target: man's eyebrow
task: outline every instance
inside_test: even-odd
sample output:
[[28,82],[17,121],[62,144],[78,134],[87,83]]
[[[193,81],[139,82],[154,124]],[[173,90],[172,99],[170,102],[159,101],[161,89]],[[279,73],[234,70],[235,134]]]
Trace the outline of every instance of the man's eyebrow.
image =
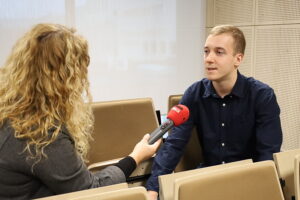
[[213,49],[217,49],[226,50],[225,48],[221,47],[216,47]]
[[[226,50],[224,47],[220,47],[216,46],[218,47],[213,47],[213,49],[219,49]],[[211,47],[208,46],[204,46],[204,49],[209,48]]]

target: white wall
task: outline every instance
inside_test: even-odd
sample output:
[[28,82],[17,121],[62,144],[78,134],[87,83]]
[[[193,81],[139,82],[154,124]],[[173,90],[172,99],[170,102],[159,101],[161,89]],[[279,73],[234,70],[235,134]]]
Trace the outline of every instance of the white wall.
[[91,84],[91,89],[94,101],[101,101],[145,97],[152,97],[156,108],[163,113],[167,113],[167,100],[169,95],[182,93],[192,83],[203,77],[202,56],[205,34],[205,1],[199,0],[64,0],[0,0],[0,65],[4,64],[6,58],[17,39],[34,24],[46,22],[57,23],[75,27],[89,42],[90,48],[91,63],[89,69],[89,76]]

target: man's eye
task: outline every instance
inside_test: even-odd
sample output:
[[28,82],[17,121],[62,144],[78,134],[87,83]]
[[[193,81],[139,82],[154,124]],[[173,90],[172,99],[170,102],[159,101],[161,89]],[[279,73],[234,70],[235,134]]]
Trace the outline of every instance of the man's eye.
[[224,54],[224,52],[222,51],[217,51],[218,56],[219,55]]

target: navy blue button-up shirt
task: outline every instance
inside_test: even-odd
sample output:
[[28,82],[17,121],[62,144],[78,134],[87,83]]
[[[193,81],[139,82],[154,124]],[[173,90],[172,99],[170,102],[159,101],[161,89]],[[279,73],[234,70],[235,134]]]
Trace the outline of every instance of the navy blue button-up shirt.
[[204,162],[204,166],[208,166],[246,159],[252,159],[255,161],[272,160],[273,153],[279,152],[282,142],[282,134],[280,120],[280,110],[273,89],[263,83],[252,78],[248,78],[242,75],[238,71],[238,77],[231,93],[223,98],[219,97],[214,88],[211,81],[204,79],[195,83],[187,89],[182,98],[181,103],[187,106],[190,111],[190,116],[187,122],[179,126],[174,128],[164,144],[155,157],[152,170],[152,174],[147,183],[147,189],[157,191],[159,189],[157,176],[161,175],[171,173],[174,169],[182,156],[184,149],[190,138],[192,128],[196,126],[200,143],[202,147]]

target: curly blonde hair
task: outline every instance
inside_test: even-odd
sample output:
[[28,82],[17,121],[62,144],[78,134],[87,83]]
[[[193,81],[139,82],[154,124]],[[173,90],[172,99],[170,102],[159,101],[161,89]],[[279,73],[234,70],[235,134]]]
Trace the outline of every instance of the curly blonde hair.
[[[89,63],[88,46],[87,41],[83,38],[75,34],[75,30],[56,24],[39,24],[34,27],[19,40],[13,48],[11,53],[1,71],[0,76],[0,123],[3,125],[7,120],[15,131],[15,138],[26,140],[26,147],[24,150],[29,152],[30,157],[40,159],[47,156],[44,152],[45,147],[55,141],[58,135],[65,126],[70,136],[74,141],[75,149],[84,161],[85,160],[89,146],[93,124],[93,116],[90,104],[92,100],[89,90],[89,84],[87,76]],[[53,134],[50,130],[54,130]]]

